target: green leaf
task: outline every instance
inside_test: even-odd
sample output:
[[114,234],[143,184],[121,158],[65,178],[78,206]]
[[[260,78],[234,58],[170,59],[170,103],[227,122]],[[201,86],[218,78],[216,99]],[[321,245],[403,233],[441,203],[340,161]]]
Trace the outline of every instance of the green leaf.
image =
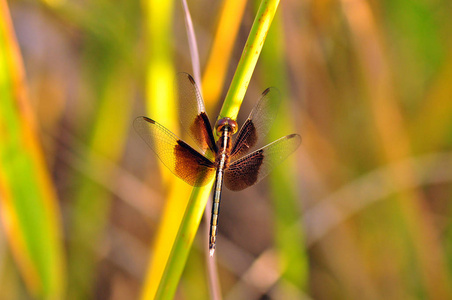
[[27,97],[24,82],[24,74],[20,54],[14,35],[6,2],[2,1],[0,8],[0,155],[0,184],[1,218],[13,255],[30,292],[35,297],[49,299],[62,299],[65,283],[63,248],[61,238],[61,227],[56,195],[44,159],[41,147],[38,141],[34,119]]

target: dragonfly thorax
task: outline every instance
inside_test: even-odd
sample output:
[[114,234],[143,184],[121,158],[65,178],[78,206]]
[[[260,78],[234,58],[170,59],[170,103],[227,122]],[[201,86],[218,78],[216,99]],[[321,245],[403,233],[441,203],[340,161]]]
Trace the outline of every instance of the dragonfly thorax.
[[232,146],[232,136],[237,130],[237,123],[233,120],[229,118],[222,118],[217,122],[216,129],[217,132],[220,136],[216,144],[217,148],[215,163],[216,167],[221,170],[228,167],[229,163]]

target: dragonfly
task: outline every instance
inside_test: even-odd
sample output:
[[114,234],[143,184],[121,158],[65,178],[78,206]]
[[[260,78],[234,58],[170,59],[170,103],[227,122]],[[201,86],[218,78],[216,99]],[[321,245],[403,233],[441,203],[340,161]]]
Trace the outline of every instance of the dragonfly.
[[219,138],[215,140],[214,133],[207,115],[201,94],[192,76],[186,73],[179,73],[176,77],[176,86],[180,109],[179,119],[183,129],[194,141],[198,149],[191,146],[179,138],[169,130],[154,120],[144,116],[137,117],[134,121],[134,129],[149,146],[167,168],[178,177],[190,185],[197,187],[203,186],[215,179],[210,225],[209,244],[210,257],[214,254],[218,232],[218,225],[221,195],[223,183],[229,189],[233,191],[240,191],[257,183],[269,174],[272,169],[278,165],[297,149],[301,143],[301,137],[297,134],[290,134],[250,153],[256,145],[260,144],[268,132],[275,118],[281,97],[279,91],[275,88],[267,88],[264,92],[239,131],[237,136],[233,141],[232,136],[237,132],[238,126],[236,121],[227,117],[219,119],[215,127],[215,131]]

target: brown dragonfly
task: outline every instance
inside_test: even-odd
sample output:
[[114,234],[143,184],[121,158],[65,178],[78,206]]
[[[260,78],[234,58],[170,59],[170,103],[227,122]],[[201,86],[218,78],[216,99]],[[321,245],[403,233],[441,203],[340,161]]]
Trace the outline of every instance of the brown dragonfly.
[[223,182],[227,188],[233,191],[239,191],[257,183],[269,174],[272,169],[279,164],[298,148],[301,142],[301,137],[297,134],[287,135],[267,145],[248,154],[253,147],[261,142],[271,127],[281,98],[276,88],[269,88],[264,91],[260,99],[241,128],[233,142],[231,137],[238,129],[237,122],[229,118],[223,118],[218,121],[215,128],[219,138],[216,143],[211,125],[206,113],[203,100],[195,81],[188,73],[178,73],[176,80],[176,86],[180,103],[180,120],[182,127],[191,137],[199,148],[196,150],[159,123],[147,117],[137,117],[134,122],[134,127],[137,132],[156,154],[166,167],[172,171],[176,176],[192,186],[202,186],[211,181],[214,175],[215,179],[209,239],[210,256],[214,253],[217,235],[221,193]]

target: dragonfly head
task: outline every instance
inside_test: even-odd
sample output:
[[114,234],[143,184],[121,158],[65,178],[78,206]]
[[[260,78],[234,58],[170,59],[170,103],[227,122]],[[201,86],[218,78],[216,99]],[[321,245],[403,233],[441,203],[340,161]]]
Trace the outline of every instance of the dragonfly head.
[[238,127],[237,122],[233,120],[230,118],[226,117],[219,120],[216,125],[216,131],[218,135],[222,135],[221,134],[225,129],[227,127],[229,131],[233,134],[235,134],[237,131]]

